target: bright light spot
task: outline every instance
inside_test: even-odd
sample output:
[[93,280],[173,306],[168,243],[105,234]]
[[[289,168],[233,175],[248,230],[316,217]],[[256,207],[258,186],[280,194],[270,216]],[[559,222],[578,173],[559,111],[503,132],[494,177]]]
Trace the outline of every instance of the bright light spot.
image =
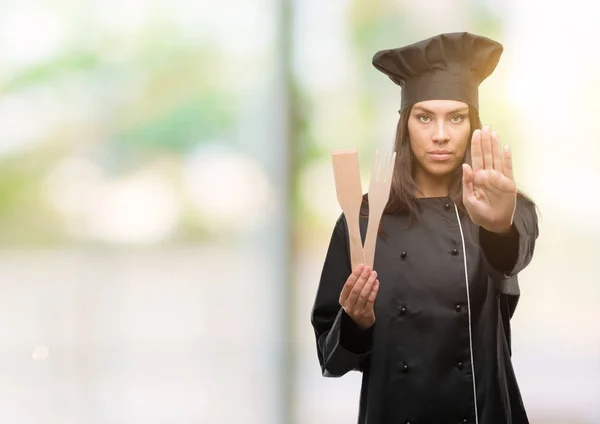
[[46,183],[47,195],[54,207],[68,218],[67,224],[70,232],[80,238],[98,240],[111,243],[136,244],[143,244],[159,242],[168,236],[177,224],[180,208],[176,194],[168,181],[155,171],[143,171],[121,180],[109,181],[104,178],[99,167],[86,158],[73,157],[62,161],[49,175]]
[[50,352],[48,347],[44,345],[39,345],[34,348],[34,350],[32,354],[32,359],[33,359],[37,361],[42,361],[46,360],[49,356]]
[[63,43],[66,19],[52,11],[43,9],[38,6],[15,2],[11,7],[3,8],[3,18],[0,22],[0,44],[2,52],[2,61],[13,66],[25,66],[48,59],[58,54]]
[[249,158],[238,156],[233,153],[199,153],[192,158],[187,165],[184,177],[188,192],[192,202],[199,210],[203,218],[207,219],[211,224],[218,228],[236,229],[241,231],[253,229],[266,221],[273,212],[274,200],[274,191],[260,167]]
[[87,211],[85,233],[89,236],[104,241],[116,243],[123,243],[142,244],[159,242],[169,235],[176,225],[179,213],[179,207],[176,195],[168,183],[159,175],[149,172],[143,172],[122,180],[106,184],[95,193],[91,208]]

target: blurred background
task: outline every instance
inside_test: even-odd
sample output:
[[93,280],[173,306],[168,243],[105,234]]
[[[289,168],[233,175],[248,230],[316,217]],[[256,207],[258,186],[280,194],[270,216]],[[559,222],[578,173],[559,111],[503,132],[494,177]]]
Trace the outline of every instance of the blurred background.
[[500,0],[393,1],[389,0],[200,0],[4,0],[0,5],[0,401],[0,422],[10,424],[220,423],[305,424],[356,422],[360,374],[330,380],[321,376],[309,317],[331,231],[341,211],[336,200],[330,151],[337,148],[358,147],[365,191],[375,148],[392,148],[400,98],[399,88],[371,66],[372,54],[444,32],[467,30],[503,42],[506,50],[495,73],[481,85],[481,116],[512,148],[519,187],[535,199],[541,210],[540,235],[534,260],[521,277],[522,298],[513,321],[513,360],[532,424],[600,424],[600,196],[600,134],[597,129],[600,64],[597,3],[586,0],[563,2]]

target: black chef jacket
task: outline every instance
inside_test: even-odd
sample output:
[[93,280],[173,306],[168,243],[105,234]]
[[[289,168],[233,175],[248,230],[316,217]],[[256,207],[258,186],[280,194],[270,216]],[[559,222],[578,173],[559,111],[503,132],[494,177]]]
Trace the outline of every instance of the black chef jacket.
[[[402,423],[407,424],[525,424],[528,420],[511,362],[511,344],[510,321],[520,295],[517,274],[530,263],[538,233],[538,223],[534,204],[519,194],[512,230],[509,235],[493,234],[476,225],[447,198],[422,198],[418,200],[421,211],[417,222],[410,225],[408,217],[384,215],[380,223],[385,234],[378,237],[373,269],[377,271],[380,287],[374,306],[376,321],[371,329],[361,332],[339,304],[339,295],[351,271],[347,227],[343,214],[337,220],[326,256],[311,316],[316,338],[318,357],[324,377],[339,377],[354,369],[362,373],[358,424]],[[361,233],[364,241],[368,221],[361,219]],[[367,206],[361,211],[368,214]]]

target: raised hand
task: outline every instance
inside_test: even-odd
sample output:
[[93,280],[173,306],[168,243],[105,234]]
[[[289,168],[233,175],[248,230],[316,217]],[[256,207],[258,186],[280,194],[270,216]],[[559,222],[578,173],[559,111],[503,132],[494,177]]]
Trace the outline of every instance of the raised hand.
[[379,287],[379,282],[376,278],[378,274],[369,267],[360,264],[348,278],[344,285],[339,298],[339,302],[346,312],[359,327],[364,330],[372,326],[375,322],[374,305]]
[[489,231],[499,233],[504,233],[510,231],[516,206],[517,194],[516,184],[513,178],[512,161],[508,145],[501,149],[498,134],[490,129],[488,125],[474,131],[471,144],[472,168],[467,164],[463,164],[463,203],[472,221]]

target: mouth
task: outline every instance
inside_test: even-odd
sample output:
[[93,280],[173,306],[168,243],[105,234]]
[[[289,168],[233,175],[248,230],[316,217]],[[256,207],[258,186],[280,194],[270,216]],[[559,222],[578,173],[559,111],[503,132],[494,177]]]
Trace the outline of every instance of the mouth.
[[436,161],[446,161],[448,160],[452,157],[452,153],[448,151],[439,150],[436,150],[428,152],[429,157],[433,160]]

